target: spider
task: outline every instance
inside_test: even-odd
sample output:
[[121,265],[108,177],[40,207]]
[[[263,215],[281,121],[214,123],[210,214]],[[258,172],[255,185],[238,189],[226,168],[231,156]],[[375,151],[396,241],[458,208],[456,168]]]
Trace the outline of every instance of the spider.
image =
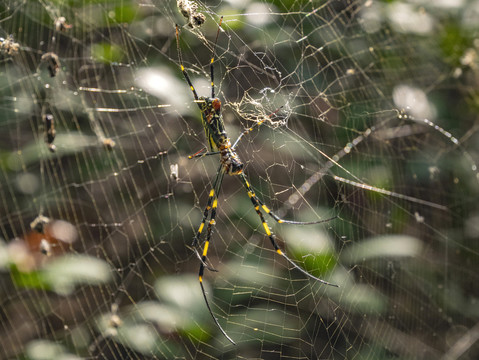
[[[243,131],[233,145],[225,130],[221,109],[221,100],[215,96],[214,69],[215,51],[223,18],[221,16],[215,41],[212,50],[210,63],[211,97],[199,97],[184,66],[179,43],[179,34],[178,25],[176,25],[176,39],[178,56],[180,68],[193,94],[194,100],[198,106],[201,114],[201,119],[208,142],[209,150],[204,148],[188,158],[190,159],[210,155],[220,155],[220,162],[213,185],[209,193],[207,203],[203,213],[203,217],[192,243],[196,255],[200,261],[199,275],[199,281],[206,306],[216,325],[222,333],[232,344],[237,345],[221,326],[212,311],[203,284],[204,269],[216,272],[217,270],[207,264],[207,254],[216,217],[218,202],[218,196],[222,183],[225,174],[237,176],[243,184],[266,233],[276,253],[280,255],[295,268],[305,275],[323,284],[337,287],[339,286],[316,277],[309,273],[294,262],[281,250],[271,229],[267,223],[262,211],[272,217],[276,222],[297,225],[307,225],[327,222],[337,217],[318,221],[302,222],[282,219],[275,214],[258,198],[249,182],[244,170],[244,165],[235,151],[237,145],[243,136],[262,124],[266,120],[259,120],[252,126]],[[207,222],[207,229],[206,237],[201,256],[198,250],[201,236]]]

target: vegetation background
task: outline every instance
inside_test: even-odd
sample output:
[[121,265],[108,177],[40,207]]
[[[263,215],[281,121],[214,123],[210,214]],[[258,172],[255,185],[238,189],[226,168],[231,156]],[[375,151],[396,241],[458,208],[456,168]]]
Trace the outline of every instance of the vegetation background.
[[[5,0],[0,3],[0,282],[0,359],[170,359],[174,358],[349,359],[476,359],[479,353],[478,268],[479,255],[478,160],[479,1],[422,0],[316,0],[200,1],[196,11],[205,15],[205,24],[191,28],[178,10],[177,1],[113,1]],[[233,139],[256,121],[267,119],[266,124],[246,135],[237,146],[257,195],[280,216],[301,222],[338,216],[325,224],[304,227],[278,224],[268,219],[286,252],[309,272],[341,286],[336,288],[315,284],[275,255],[241,183],[230,176],[224,182],[208,260],[219,272],[206,272],[205,281],[214,313],[237,345],[228,344],[207,312],[197,279],[198,261],[191,248],[218,165],[216,156],[187,160],[206,144],[199,112],[179,67],[174,24],[180,24],[180,47],[185,66],[201,96],[209,94],[209,63],[220,16],[224,16],[216,50],[215,79],[229,136]],[[51,127],[44,119],[51,113],[56,133],[54,141],[45,140]]]

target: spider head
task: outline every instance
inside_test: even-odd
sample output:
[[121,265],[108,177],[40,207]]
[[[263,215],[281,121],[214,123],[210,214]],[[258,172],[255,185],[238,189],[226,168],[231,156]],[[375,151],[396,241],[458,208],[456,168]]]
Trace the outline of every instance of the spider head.
[[201,105],[201,109],[203,112],[212,113],[217,113],[219,114],[221,110],[221,102],[218,98],[200,97],[198,101]]

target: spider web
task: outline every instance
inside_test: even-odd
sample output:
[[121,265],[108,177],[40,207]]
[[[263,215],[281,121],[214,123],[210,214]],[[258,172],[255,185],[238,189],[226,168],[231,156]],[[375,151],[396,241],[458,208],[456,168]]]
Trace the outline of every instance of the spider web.
[[[405,1],[232,1],[198,2],[193,12],[205,15],[205,24],[189,26],[173,1],[5,1],[0,5],[1,175],[1,240],[0,244],[1,294],[0,359],[170,359],[245,358],[278,359],[477,358],[478,349],[478,240],[477,106],[477,3]],[[281,218],[298,221],[334,220],[318,225],[298,226],[268,221],[285,252],[308,272],[340,286],[336,288],[316,283],[296,270],[274,251],[239,179],[227,176],[219,194],[218,213],[207,260],[218,272],[206,272],[204,279],[213,313],[237,346],[230,344],[215,326],[203,300],[197,276],[199,262],[191,247],[218,167],[218,156],[187,159],[206,145],[200,114],[179,68],[174,25],[180,23],[180,47],[186,69],[200,97],[210,95],[209,63],[220,16],[224,16],[214,61],[216,91],[222,101],[225,126],[233,143],[243,130],[265,119],[265,123],[244,136],[236,147],[248,177],[259,198]],[[48,141],[49,122],[52,115],[56,136]]]

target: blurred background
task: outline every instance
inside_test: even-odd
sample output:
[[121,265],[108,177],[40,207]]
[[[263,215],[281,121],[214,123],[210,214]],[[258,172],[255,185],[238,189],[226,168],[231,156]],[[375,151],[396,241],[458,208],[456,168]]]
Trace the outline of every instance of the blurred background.
[[[479,356],[478,262],[479,258],[478,157],[479,1],[467,0],[347,0],[169,1],[133,0],[34,1],[4,0],[0,7],[0,359],[474,359]],[[214,67],[216,94],[221,99],[225,126],[233,143],[244,129],[265,121],[241,139],[236,149],[257,196],[280,217],[295,221],[333,220],[316,225],[279,224],[267,217],[281,247],[301,268],[340,287],[321,285],[298,271],[275,252],[239,178],[226,175],[219,195],[217,216],[207,259],[218,272],[205,271],[204,282],[213,313],[236,345],[231,345],[215,325],[207,310],[198,281],[199,262],[191,246],[218,169],[219,156],[187,159],[207,145],[198,107],[180,69],[174,25],[179,27],[179,47],[186,70],[200,96],[211,96],[210,61],[217,33]]]

